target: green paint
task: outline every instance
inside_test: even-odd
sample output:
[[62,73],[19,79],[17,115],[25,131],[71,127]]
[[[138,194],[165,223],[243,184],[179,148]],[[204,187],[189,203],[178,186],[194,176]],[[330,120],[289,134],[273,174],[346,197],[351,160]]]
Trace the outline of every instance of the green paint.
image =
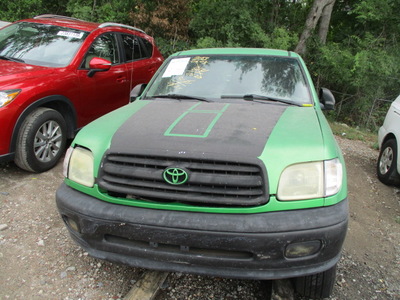
[[210,48],[206,49],[194,49],[182,51],[176,53],[170,56],[170,58],[178,56],[180,57],[189,56],[200,56],[221,55],[266,55],[287,57],[289,56],[295,58],[301,58],[298,54],[294,52],[289,52],[285,50],[278,50],[262,48]]
[[96,177],[101,163],[101,161],[105,152],[110,146],[112,137],[124,122],[142,108],[150,103],[149,101],[145,101],[141,100],[124,106],[110,113],[103,116],[87,125],[79,131],[72,144],[72,146],[81,145],[91,150],[94,157],[94,173]]
[[331,132],[330,128],[318,105],[313,107],[288,107],[280,118],[269,138],[262,153],[258,158],[263,161],[268,171],[269,187],[270,194],[275,195],[277,192],[280,176],[285,168],[290,165],[305,162],[320,161],[332,159],[339,157],[343,164],[343,181],[342,190],[336,195],[322,199],[320,203],[309,200],[285,201],[277,201],[276,205],[286,209],[298,207],[300,201],[305,208],[311,208],[317,205],[323,206],[336,204],[346,198],[347,194],[347,189],[346,172],[343,158]]
[[163,173],[163,177],[166,182],[172,185],[180,185],[186,183],[189,177],[187,172],[184,170],[180,168],[167,168]]
[[[166,136],[192,137],[195,138],[206,138],[210,133],[212,129],[215,125],[219,119],[226,110],[230,104],[225,104],[223,108],[220,110],[196,110],[195,108],[201,104],[202,103],[197,103],[199,104],[196,104],[190,108],[174,121],[164,134]],[[198,135],[188,134],[184,134],[172,133],[173,129],[187,116],[192,113],[209,114],[215,114],[215,116],[206,129],[203,134]]]

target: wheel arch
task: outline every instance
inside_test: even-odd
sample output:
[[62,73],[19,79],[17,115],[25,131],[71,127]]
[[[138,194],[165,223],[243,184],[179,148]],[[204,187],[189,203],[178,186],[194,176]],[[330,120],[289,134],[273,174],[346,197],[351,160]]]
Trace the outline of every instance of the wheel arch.
[[40,99],[34,102],[27,107],[25,109],[19,116],[14,128],[10,145],[10,153],[15,152],[18,133],[24,121],[28,115],[36,109],[42,107],[50,108],[55,110],[59,112],[64,118],[67,125],[67,138],[73,138],[77,129],[77,118],[76,111],[74,107],[72,102],[66,97],[61,95],[51,95]]
[[382,145],[386,142],[391,139],[394,139],[396,142],[397,144],[397,141],[396,136],[392,133],[388,133],[383,139],[381,145]]

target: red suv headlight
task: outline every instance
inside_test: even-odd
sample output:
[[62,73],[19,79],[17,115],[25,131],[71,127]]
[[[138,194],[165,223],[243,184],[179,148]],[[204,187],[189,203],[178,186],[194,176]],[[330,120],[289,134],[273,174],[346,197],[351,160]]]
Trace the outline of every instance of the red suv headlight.
[[0,91],[0,107],[6,106],[8,104],[16,98],[21,91],[20,89],[14,89],[12,90],[6,90]]

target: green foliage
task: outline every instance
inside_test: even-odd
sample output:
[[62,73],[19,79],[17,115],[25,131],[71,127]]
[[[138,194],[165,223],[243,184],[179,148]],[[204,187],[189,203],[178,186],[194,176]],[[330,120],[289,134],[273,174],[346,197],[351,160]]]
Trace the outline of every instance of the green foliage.
[[12,22],[18,20],[33,17],[37,15],[50,13],[55,14],[65,14],[65,7],[68,0],[51,1],[49,0],[20,0],[16,1],[0,1],[0,20]]
[[247,5],[252,11],[253,21],[258,23],[267,34],[271,34],[276,28],[281,28],[288,32],[296,35],[300,34],[310,7],[313,1],[313,0],[292,1],[278,0],[260,0],[256,1],[247,1]]
[[258,23],[253,21],[255,18],[248,1],[238,0],[222,0],[218,1],[212,0],[199,0],[195,8],[195,13],[190,24],[191,31],[196,40],[207,37],[213,39],[222,45],[232,47],[242,46],[245,47],[264,47],[269,43],[269,38]]
[[178,51],[186,50],[191,48],[188,42],[186,41],[178,40],[174,40],[162,38],[155,38],[157,46],[164,57],[166,58],[170,55]]
[[286,49],[294,49],[298,39],[298,32],[288,30],[287,26],[281,26],[277,25],[285,18],[285,13],[289,11],[289,7],[300,6],[282,1],[265,1],[237,0],[199,0],[193,8],[193,17],[190,24],[192,34],[196,46],[217,47],[256,47]]
[[100,23],[107,22],[128,23],[130,18],[129,19],[129,14],[133,9],[135,4],[135,0],[99,0],[95,1],[91,0],[69,0],[67,4],[67,12],[72,16],[81,19]]
[[378,38],[369,33],[365,33],[363,37],[351,35],[340,43],[332,42],[324,46],[315,43],[307,58],[313,76],[320,86],[325,86],[333,90],[338,104],[336,111],[332,113],[336,120],[352,125],[356,125],[375,130],[381,125],[386,114],[388,102],[381,99],[391,100],[395,98],[400,91],[398,87],[400,83],[400,63],[398,53],[385,39]]
[[275,27],[273,31],[270,36],[270,40],[269,44],[267,44],[269,48],[279,49],[292,50],[294,49],[298,41],[297,33],[291,32],[282,27]]
[[224,46],[222,42],[215,39],[211,37],[206,36],[198,39],[196,45],[192,48],[213,48],[222,47]]
[[96,19],[93,14],[93,10],[91,7],[84,5],[79,5],[79,3],[69,3],[67,10],[70,14],[70,15],[74,17],[82,20],[93,21]]
[[387,16],[389,15],[392,8],[390,2],[393,1],[371,0],[361,1],[357,4],[352,12],[356,15],[356,19],[361,23],[364,24],[379,21],[377,22],[385,21]]

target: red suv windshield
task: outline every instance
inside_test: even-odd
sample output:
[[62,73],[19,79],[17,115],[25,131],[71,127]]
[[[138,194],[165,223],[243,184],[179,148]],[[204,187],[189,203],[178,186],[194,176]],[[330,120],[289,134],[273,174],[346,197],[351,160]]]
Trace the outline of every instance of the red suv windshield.
[[87,36],[87,32],[79,30],[50,25],[25,22],[21,22],[12,25],[0,31],[0,56],[5,59],[15,60],[34,65],[52,67],[62,67],[69,64],[75,53]]

